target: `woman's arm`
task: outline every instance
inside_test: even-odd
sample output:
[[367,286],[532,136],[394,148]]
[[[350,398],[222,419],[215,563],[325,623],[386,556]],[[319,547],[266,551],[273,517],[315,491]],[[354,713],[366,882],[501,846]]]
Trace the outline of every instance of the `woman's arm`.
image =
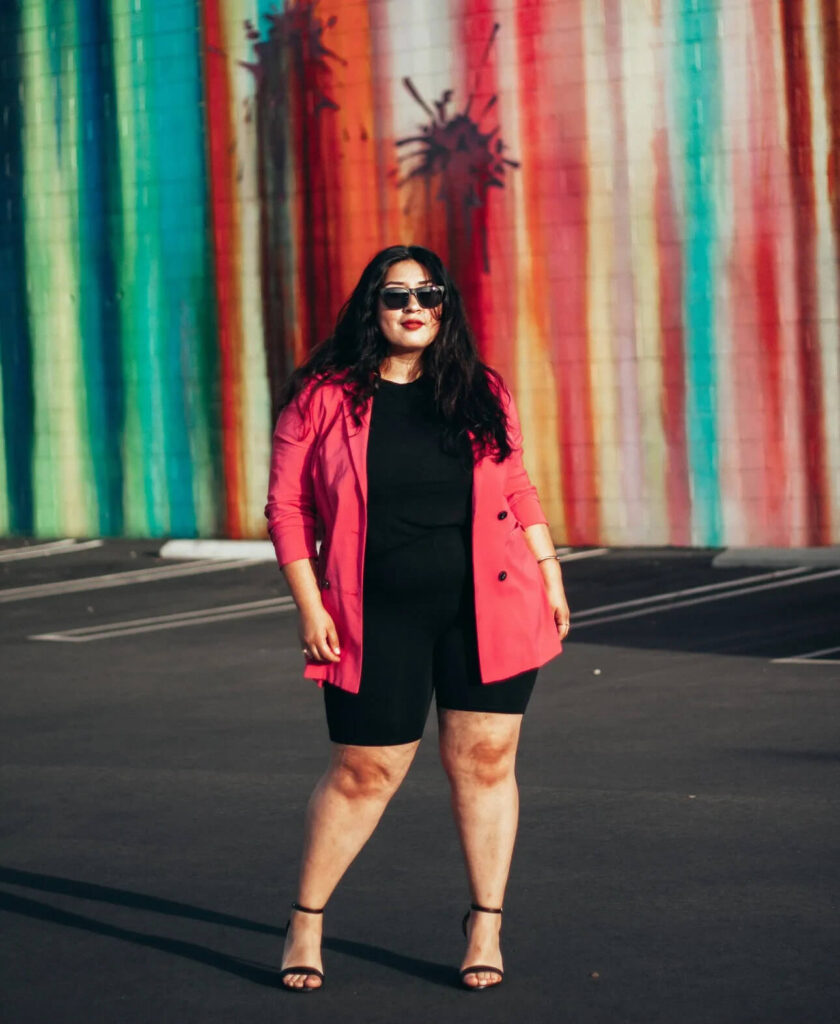
[[555,556],[555,548],[537,492],[525,469],[522,456],[523,442],[519,418],[512,395],[508,391],[505,396],[507,400],[505,409],[508,421],[508,436],[513,452],[506,461],[508,467],[506,487],[506,495],[516,518],[523,527],[526,542],[539,565],[560,638],[564,639],[570,629],[570,613],[565,594],[560,565]]
[[316,435],[311,408],[303,415],[295,399],[280,412],[273,434],[268,495],[265,513],[268,524],[268,531],[274,545],[278,563],[281,567],[290,562],[303,558],[316,559],[315,529],[317,516],[312,478],[312,464]]
[[555,556],[555,550],[549,527],[543,523],[538,523],[524,529],[525,540],[539,565],[548,598],[554,612],[554,618],[561,640],[568,634],[570,626],[570,613],[565,593],[560,564]]
[[311,407],[304,416],[294,400],[280,412],[273,436],[268,498],[265,513],[278,561],[299,611],[299,636],[303,646],[315,660],[336,662],[340,660],[339,642],[333,620],[324,607],[317,581],[315,532],[317,516],[312,479],[312,461],[316,434]]

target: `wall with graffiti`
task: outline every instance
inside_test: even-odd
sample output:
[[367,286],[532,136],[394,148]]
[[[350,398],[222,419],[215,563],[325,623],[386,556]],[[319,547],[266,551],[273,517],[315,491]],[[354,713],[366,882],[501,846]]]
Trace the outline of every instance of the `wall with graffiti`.
[[369,255],[391,241],[419,242],[440,251],[463,289],[484,357],[507,377],[521,405],[527,460],[559,542],[575,544],[821,544],[840,541],[840,4],[832,0],[289,0],[11,0],[0,5],[0,423],[0,534],[261,536],[272,408],[286,374],[325,335]]

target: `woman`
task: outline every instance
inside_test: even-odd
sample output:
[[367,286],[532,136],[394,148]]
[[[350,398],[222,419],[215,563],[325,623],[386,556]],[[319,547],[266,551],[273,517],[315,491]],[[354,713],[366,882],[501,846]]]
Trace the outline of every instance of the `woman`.
[[281,973],[285,987],[307,993],[322,986],[321,937],[323,908],[343,874],[368,839],[414,758],[434,691],[439,718],[440,748],[466,863],[473,904],[464,919],[466,946],[460,982],[471,990],[501,983],[503,972],[499,940],[502,904],[515,838],[519,806],[514,767],[521,722],[539,667],[559,652],[570,623],[559,564],[538,497],[523,467],[519,426],[513,401],[498,374],[480,362],[457,289],[438,257],[426,248],[393,246],[374,256],[339,316],[335,333],[294,373],[285,391],[274,436],[266,516],[277,557],[297,606],[306,676],[322,684],[332,751],[329,765],[309,801],[298,892],[287,930]]

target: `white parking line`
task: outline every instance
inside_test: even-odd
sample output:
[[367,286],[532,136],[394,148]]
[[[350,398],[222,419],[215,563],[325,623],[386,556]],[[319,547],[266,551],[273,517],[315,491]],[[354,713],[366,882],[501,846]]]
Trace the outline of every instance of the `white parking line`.
[[[724,582],[644,597],[584,610],[573,616],[573,629],[610,622],[766,590],[840,575],[840,569],[807,575],[809,570],[797,567]],[[29,639],[70,642],[85,642],[141,633],[230,620],[291,610],[295,608],[292,596],[283,597],[130,620],[34,635]],[[616,611],[633,608],[613,615],[601,615],[606,611]],[[686,601],[672,599],[697,594]],[[830,653],[822,650],[813,654]],[[218,567],[225,563],[213,562]]]
[[169,629],[245,618],[285,611],[295,610],[294,599],[290,596],[283,597],[156,616],[34,635],[28,638],[34,640],[80,643]]
[[[679,591],[650,598],[643,598],[612,605],[606,605],[586,610],[572,615],[572,633],[587,627],[672,610],[679,608],[726,599],[733,597],[840,576],[840,568],[829,571],[798,575],[793,578],[780,579],[775,581],[754,586],[746,586],[680,601],[672,601],[666,599],[681,594]],[[638,604],[642,602],[650,603],[648,607],[628,611],[613,615],[598,615],[604,611]],[[729,582],[730,586],[739,583],[743,583],[767,577],[748,577]],[[769,575],[776,576],[801,570],[783,570]],[[723,587],[724,583],[710,586]],[[694,588],[695,592],[707,588]],[[599,616],[594,618],[586,618],[586,616]]]
[[750,576],[742,577],[717,583],[688,588],[600,606],[576,613],[576,618],[594,615],[609,611],[640,605],[653,604],[679,597],[686,597],[696,594],[718,591],[724,591],[743,584],[754,584],[773,579],[806,573],[808,569],[804,567],[796,567]]
[[783,664],[840,664],[840,658],[825,658],[820,656],[829,654],[840,653],[840,646],[839,646],[808,652],[794,657],[772,659],[772,663]]
[[105,543],[100,539],[85,541],[77,541],[71,538],[56,541],[0,550],[0,561],[14,561],[72,553],[100,547]]
[[202,561],[170,565],[54,582],[0,590],[0,603],[20,601],[63,594],[81,592],[154,582],[165,579],[189,576],[254,565],[250,560],[220,561],[210,559]]
[[560,556],[558,561],[565,562],[595,557],[606,554],[610,550],[607,548],[597,548],[565,554],[571,549],[557,549],[557,552]]

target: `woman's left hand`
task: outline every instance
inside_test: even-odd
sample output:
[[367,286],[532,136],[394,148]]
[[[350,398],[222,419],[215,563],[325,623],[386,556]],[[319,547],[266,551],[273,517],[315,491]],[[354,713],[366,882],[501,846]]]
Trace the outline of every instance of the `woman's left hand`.
[[562,583],[557,584],[553,583],[546,583],[546,590],[554,615],[554,620],[561,640],[565,640],[570,628],[570,612]]

